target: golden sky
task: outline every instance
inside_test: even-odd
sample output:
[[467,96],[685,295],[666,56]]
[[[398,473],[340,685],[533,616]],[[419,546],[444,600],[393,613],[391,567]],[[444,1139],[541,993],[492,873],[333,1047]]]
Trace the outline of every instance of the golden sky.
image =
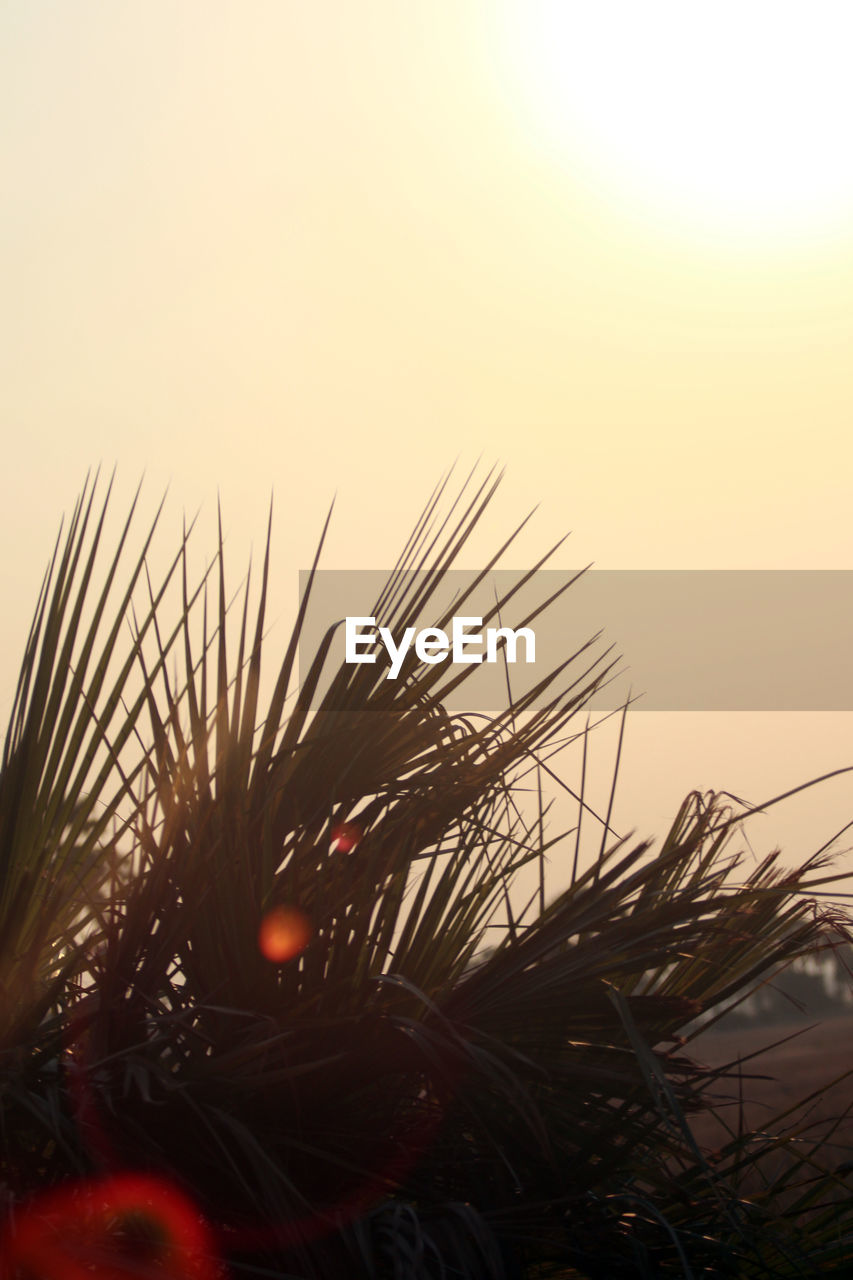
[[[326,562],[329,567],[381,567],[391,561],[434,482],[454,458],[505,462],[509,473],[482,545],[490,548],[536,502],[541,511],[515,565],[570,528],[574,533],[557,564],[628,568],[851,568],[849,505],[853,395],[853,170],[836,70],[845,5],[720,5],[693,30],[685,5],[630,6],[660,28],[615,24],[608,32],[569,20],[587,6],[521,3],[235,0],[6,0],[0,9],[1,354],[4,463],[0,492],[7,606],[0,630],[6,699],[35,592],[58,523],[91,464],[118,464],[125,493],[144,468],[152,494],[170,483],[174,528],[182,508],[212,512],[220,489],[236,562],[261,538],[270,488],[276,492],[276,562],[282,612],[288,608],[333,492],[339,499]],[[704,717],[646,715],[626,758],[628,799],[667,784],[648,812],[657,814],[680,784],[782,789],[823,768],[849,763],[851,716]],[[850,784],[831,803],[851,817]]]

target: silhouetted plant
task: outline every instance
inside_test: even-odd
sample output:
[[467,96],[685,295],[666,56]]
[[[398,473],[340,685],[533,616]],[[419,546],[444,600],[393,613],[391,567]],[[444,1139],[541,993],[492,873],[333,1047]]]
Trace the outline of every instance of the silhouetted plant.
[[[826,877],[824,855],[784,872],[773,855],[748,872],[728,850],[738,822],[717,796],[689,795],[659,849],[605,839],[599,857],[532,917],[513,911],[511,889],[521,868],[576,851],[572,834],[547,837],[542,812],[521,799],[547,754],[610,672],[588,645],[498,716],[450,716],[445,697],[466,675],[409,657],[399,680],[387,681],[380,663],[339,669],[319,694],[333,635],[328,632],[298,688],[295,662],[310,586],[268,698],[260,702],[270,539],[251,624],[248,581],[230,624],[221,533],[214,564],[216,605],[209,618],[209,580],[190,582],[185,537],[162,583],[148,582],[144,548],[113,603],[127,528],[100,594],[89,600],[104,517],[87,485],[45,581],[27,648],[0,775],[3,1155],[11,1231],[39,1189],[130,1172],[169,1181],[199,1207],[233,1276],[412,1278],[847,1275],[853,1256],[846,1185],[790,1134],[738,1132],[713,1156],[696,1145],[689,1118],[715,1103],[732,1072],[706,1070],[688,1052],[698,1019],[747,994],[770,972],[846,931],[846,920],[807,896]],[[426,607],[495,492],[491,475],[443,513],[444,485],[432,496],[376,608],[398,629]],[[761,1172],[781,1148],[790,1156],[758,1195],[740,1192],[746,1169]],[[101,1191],[115,1238],[138,1239]],[[177,580],[183,595],[178,617],[166,621],[167,586]]]

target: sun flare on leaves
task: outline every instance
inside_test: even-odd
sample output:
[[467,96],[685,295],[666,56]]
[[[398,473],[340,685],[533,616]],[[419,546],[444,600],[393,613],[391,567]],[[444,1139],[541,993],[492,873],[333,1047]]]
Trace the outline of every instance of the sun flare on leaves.
[[842,0],[816,0],[811,4],[758,0],[720,0],[715,4],[681,0],[605,0],[593,5],[560,0],[535,0],[512,11],[509,59],[521,106],[533,129],[559,155],[625,210],[650,213],[671,228],[674,224],[728,237],[776,241],[841,229],[853,216],[853,158],[848,139],[853,110],[853,77],[849,74],[853,8]]
[[213,1238],[196,1207],[175,1187],[144,1174],[125,1173],[99,1182],[73,1182],[34,1198],[20,1213],[15,1231],[5,1232],[0,1242],[0,1276],[42,1277],[46,1280],[129,1280],[133,1277],[156,1276],[166,1280],[216,1280],[223,1273],[214,1256]]
[[345,853],[353,852],[362,838],[362,831],[360,825],[354,822],[340,822],[330,832],[330,847],[338,852]]
[[312,929],[307,917],[299,910],[292,907],[280,906],[272,909],[263,917],[259,931],[258,940],[259,948],[266,959],[272,963],[283,964],[299,955],[306,947],[311,937]]

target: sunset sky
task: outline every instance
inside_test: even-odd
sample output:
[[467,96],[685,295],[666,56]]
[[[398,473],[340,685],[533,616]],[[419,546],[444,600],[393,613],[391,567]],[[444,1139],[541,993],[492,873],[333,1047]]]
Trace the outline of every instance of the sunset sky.
[[[274,610],[284,625],[332,496],[338,493],[326,567],[378,569],[390,564],[434,483],[453,460],[506,464],[508,474],[478,546],[489,551],[535,503],[540,511],[509,567],[522,567],[555,538],[572,529],[556,567],[852,569],[850,523],[853,318],[853,102],[846,59],[853,23],[847,4],[610,4],[535,3],[219,0],[8,0],[0,8],[0,214],[3,598],[0,704],[7,712],[23,638],[55,532],[91,465],[118,466],[122,502],[144,470],[151,500],[170,484],[167,528],[177,533],[182,510],[202,507],[202,539],[211,544],[218,490],[236,571],[263,536],[270,491],[276,491]],[[624,825],[658,829],[688,786],[730,788],[754,801],[853,760],[853,714],[632,715],[624,763]],[[778,839],[805,853],[853,815],[853,784],[846,779],[755,831],[758,845]]]

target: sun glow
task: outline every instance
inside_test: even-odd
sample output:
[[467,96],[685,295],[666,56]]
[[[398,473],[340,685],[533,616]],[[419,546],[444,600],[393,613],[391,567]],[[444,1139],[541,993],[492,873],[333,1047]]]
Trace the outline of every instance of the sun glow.
[[853,79],[849,67],[853,30],[853,7],[845,0],[812,0],[808,3],[773,0],[647,0],[600,0],[595,4],[555,0],[529,0],[513,18],[511,59],[519,94],[540,135],[620,203],[650,209],[664,218],[736,235],[778,237],[840,227],[853,217],[853,152],[849,140],[853,109]]

